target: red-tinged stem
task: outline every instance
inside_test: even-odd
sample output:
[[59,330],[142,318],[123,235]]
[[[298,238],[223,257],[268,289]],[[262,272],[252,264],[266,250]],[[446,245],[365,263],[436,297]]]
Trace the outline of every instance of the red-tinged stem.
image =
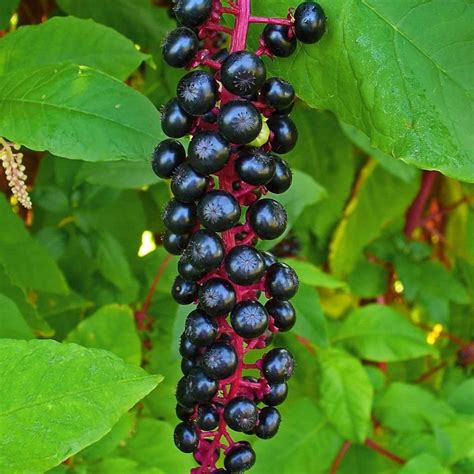
[[447,366],[447,362],[443,360],[443,362],[427,371],[419,376],[413,383],[417,384],[418,383],[422,383],[429,379],[430,378],[437,372]]
[[419,192],[406,214],[406,221],[404,230],[406,237],[410,238],[413,232],[416,228],[421,223],[423,212],[439,172],[433,171],[424,171],[423,173],[422,180]]
[[377,452],[383,456],[401,465],[405,464],[406,461],[393,453],[384,448],[373,440],[369,438],[366,438],[364,445]]
[[149,290],[141,309],[141,312],[145,314],[147,313],[152,301],[154,294],[164,272],[171,261],[173,256],[169,255],[164,258],[159,267],[152,283]]
[[210,23],[208,24],[206,24],[204,28],[207,30],[217,31],[225,33],[229,35],[233,35],[234,32],[233,31],[231,28],[221,25]]
[[249,22],[252,23],[261,23],[279,25],[288,26],[292,26],[293,22],[292,21],[288,19],[276,18],[264,17],[254,16],[250,16],[249,18]]
[[250,0],[236,0],[236,8],[238,9],[238,13],[236,17],[234,28],[234,33],[232,39],[230,54],[239,51],[245,50],[246,46],[248,30],[249,26],[250,10]]
[[[456,336],[451,334],[444,331],[440,332],[438,337],[442,337],[447,339],[454,343],[462,348],[466,347],[469,343]],[[426,331],[430,332],[434,329],[433,328],[426,324],[422,323],[418,323],[418,326]]]
[[341,447],[331,467],[330,474],[336,474],[337,471],[341,462],[350,446],[351,446],[351,442],[349,441],[345,441]]
[[220,12],[224,14],[238,15],[238,9],[231,7],[221,7]]
[[220,70],[221,67],[221,63],[218,62],[209,58],[205,58],[200,61],[200,62],[202,65],[207,66],[211,68],[216,70]]

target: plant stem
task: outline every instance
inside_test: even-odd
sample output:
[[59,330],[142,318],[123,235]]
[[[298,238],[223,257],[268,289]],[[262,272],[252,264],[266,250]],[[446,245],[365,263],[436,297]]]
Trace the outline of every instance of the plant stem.
[[364,445],[377,452],[383,456],[401,465],[405,464],[405,460],[384,448],[373,440],[369,438],[366,438]]
[[336,474],[337,471],[341,462],[347,451],[351,445],[351,441],[345,441],[341,447],[331,467],[330,474]]
[[413,383],[418,384],[418,383],[422,383],[427,380],[433,375],[437,372],[442,369],[447,365],[447,361],[443,361],[443,362],[432,368],[427,371],[419,376]]
[[250,16],[249,18],[249,22],[252,23],[261,23],[279,25],[288,26],[292,26],[293,22],[292,21],[288,19],[272,18],[268,17]]
[[436,180],[439,172],[433,171],[424,171],[423,173],[422,180],[419,192],[406,214],[406,221],[404,231],[406,237],[410,238],[413,232],[421,222],[424,209]]
[[172,255],[167,255],[163,260],[160,265],[154,278],[140,312],[146,314],[151,304],[154,294],[164,272],[172,259]]

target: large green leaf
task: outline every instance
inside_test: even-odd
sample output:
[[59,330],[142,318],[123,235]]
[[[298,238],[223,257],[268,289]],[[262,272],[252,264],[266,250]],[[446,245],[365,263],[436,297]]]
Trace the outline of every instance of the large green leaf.
[[30,339],[34,337],[32,331],[26,323],[23,317],[14,301],[2,294],[0,294],[0,338],[25,339]]
[[427,355],[437,355],[437,350],[427,343],[425,333],[396,311],[388,306],[372,304],[361,307],[352,312],[339,328],[331,342],[341,344],[354,351],[361,358],[376,361],[384,361],[389,362],[406,360]]
[[23,222],[13,212],[6,200],[0,197],[0,229],[9,229],[0,233],[0,263],[14,284],[22,288],[40,290],[53,293],[64,294],[68,293],[69,289],[64,277],[56,263],[46,250],[34,240],[24,226]]
[[[462,0],[441,1],[407,0],[400,2],[385,0],[336,0],[323,3],[328,20],[328,32],[318,45],[301,45],[293,59],[276,61],[271,67],[272,71],[288,79],[295,85],[298,95],[314,107],[332,110],[341,120],[357,127],[370,137],[373,146],[395,157],[422,168],[435,169],[462,180],[474,181],[473,140],[470,132],[472,121],[472,79],[473,3]],[[257,8],[268,17],[273,13],[284,14],[293,3],[288,0],[266,0],[257,3]]]
[[381,421],[383,425],[396,431],[407,433],[411,433],[428,429],[433,426],[450,422],[454,416],[454,410],[445,402],[435,397],[435,395],[422,387],[394,381],[380,397],[376,398],[374,406],[376,417]]
[[277,473],[282,474],[307,473],[316,474],[326,474],[333,460],[336,455],[342,440],[317,406],[308,397],[296,401],[283,412],[281,426],[277,436],[270,442],[259,440],[253,443],[258,461],[252,469],[252,473],[259,474]]
[[21,0],[2,0],[0,7],[0,30],[7,28],[10,20],[14,12],[18,6]]
[[361,256],[364,247],[381,235],[384,228],[403,216],[407,207],[414,197],[418,187],[418,181],[414,180],[408,183],[390,174],[373,161],[369,161],[361,172],[355,193],[345,209],[345,214],[338,226],[331,242],[330,255],[330,264],[332,272],[338,277],[343,277],[350,273]]
[[34,69],[19,70],[0,76],[0,105],[2,112],[0,119],[0,128],[4,136],[31,149],[39,151],[47,150],[56,155],[68,158],[88,161],[123,160],[147,160],[154,146],[161,136],[158,111],[146,98],[114,78],[84,66],[66,65],[58,66],[50,65]]
[[105,349],[115,354],[128,363],[140,365],[141,359],[141,342],[136,330],[135,323],[132,311],[127,306],[111,305],[102,308],[80,323],[67,337],[66,342],[73,342],[87,347]]
[[469,415],[474,415],[474,378],[470,378],[460,383],[462,384],[457,385],[453,392],[450,394],[447,401],[457,411]]
[[304,337],[313,343],[324,346],[328,345],[327,324],[321,306],[318,292],[312,287],[303,283],[300,285],[299,290],[295,297],[291,300],[296,310],[297,318],[296,323],[293,329],[294,333]]
[[108,25],[141,45],[154,49],[158,48],[163,37],[166,31],[173,28],[173,24],[167,13],[166,8],[160,8],[156,7],[148,0],[58,0],[57,3],[63,10],[72,15],[82,18],[91,18],[98,22]]
[[411,459],[400,469],[399,474],[448,474],[451,472],[443,467],[437,459],[429,454],[421,454]]
[[120,79],[125,79],[136,69],[146,56],[138,51],[132,42],[112,29],[88,20],[83,20],[72,17],[54,17],[39,25],[22,27],[0,39],[0,75],[19,69],[25,68],[30,69],[48,65],[57,65],[66,63],[87,66],[107,73]]
[[28,342],[2,338],[0,342],[0,421],[0,471],[9,473],[42,472],[54,466],[104,436],[124,413],[158,384],[161,377],[146,374],[141,368],[125,364],[121,359],[106,351],[84,348],[74,344],[61,344],[51,340],[32,340]]
[[346,439],[362,442],[366,437],[369,429],[373,393],[373,389],[367,374],[361,364],[357,359],[342,351],[334,348],[319,351],[319,361],[321,372],[320,397],[320,405],[330,421]]
[[347,289],[347,286],[345,282],[339,280],[332,275],[325,272],[316,266],[309,262],[296,259],[286,259],[286,262],[297,272],[300,282],[304,283],[311,286],[333,289]]

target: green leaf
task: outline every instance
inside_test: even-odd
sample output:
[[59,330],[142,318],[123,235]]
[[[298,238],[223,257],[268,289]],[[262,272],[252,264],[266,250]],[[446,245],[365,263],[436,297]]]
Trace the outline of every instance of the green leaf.
[[138,284],[131,271],[130,266],[120,242],[110,233],[102,231],[99,235],[97,257],[97,263],[99,270],[104,277],[118,288],[126,293],[129,299],[132,300],[136,297],[138,290]]
[[0,338],[23,339],[32,339],[34,336],[31,330],[28,326],[14,301],[2,294],[0,294]]
[[398,474],[399,466],[392,461],[388,459],[371,449],[370,449],[363,445],[357,445],[353,444],[346,452],[337,470],[337,474]]
[[143,418],[139,421],[136,433],[119,452],[147,467],[156,467],[162,469],[166,474],[183,473],[188,472],[194,464],[190,456],[185,455],[175,448],[173,441],[173,427],[169,423],[162,421],[149,418]]
[[348,277],[348,283],[352,292],[356,295],[363,298],[373,298],[383,294],[387,291],[388,271],[383,265],[371,262],[364,258],[362,258],[357,263]]
[[72,17],[54,17],[39,25],[24,26],[9,34],[0,40],[0,76],[19,69],[33,69],[48,65],[73,64],[91,67],[123,80],[127,78],[147,56],[138,51],[132,42],[112,29],[88,20],[83,20]]
[[270,443],[265,440],[257,440],[253,443],[258,461],[252,469],[252,473],[259,474],[266,474],[270,473],[287,474],[301,473],[322,474],[327,473],[342,441],[340,437],[313,401],[307,398],[301,398],[284,410],[282,417],[283,421],[279,433]]
[[356,353],[358,357],[369,360],[390,362],[407,360],[428,355],[437,356],[437,349],[427,343],[425,333],[392,308],[384,305],[370,304],[357,309],[351,313],[339,328],[331,342],[340,344]]
[[286,259],[285,262],[289,264],[296,272],[300,281],[301,282],[310,286],[332,289],[347,289],[347,284],[339,280],[330,274],[325,272],[311,263],[295,259]]
[[385,228],[404,215],[405,210],[416,194],[418,187],[417,180],[407,183],[388,173],[373,161],[369,161],[361,172],[355,193],[345,209],[345,214],[334,234],[331,244],[329,261],[332,272],[336,277],[342,278],[350,273],[358,261],[365,246],[380,236]]
[[173,29],[173,24],[167,13],[166,8],[160,8],[156,7],[148,0],[101,0],[98,2],[94,0],[58,0],[57,3],[63,10],[72,15],[82,18],[91,18],[98,22],[109,26],[120,32],[135,42],[148,48],[157,48],[160,44],[163,37],[166,31]]
[[433,426],[450,422],[454,416],[454,412],[448,404],[434,396],[431,392],[418,386],[399,382],[394,382],[388,388],[379,398],[376,398],[374,406],[376,416],[384,426],[403,433],[411,433],[426,430]]
[[101,308],[82,322],[67,336],[66,341],[76,343],[87,347],[105,349],[117,355],[126,362],[131,364],[140,365],[141,359],[141,342],[136,330],[134,317],[131,309],[125,306],[114,305],[110,305]]
[[[291,116],[298,127],[299,137],[298,143],[288,158],[291,166],[308,174],[328,192],[319,202],[304,210],[308,220],[308,226],[313,233],[317,235],[325,246],[331,232],[342,214],[346,202],[350,195],[356,169],[357,162],[354,156],[352,144],[343,133],[336,118],[331,113],[312,109],[301,103],[296,105]],[[299,188],[301,197],[306,193],[300,192],[303,188]]]
[[0,30],[6,29],[9,25],[10,20],[13,14],[17,8],[21,0],[2,0],[2,4],[0,7]]
[[88,474],[133,474],[165,474],[162,470],[152,467],[146,467],[131,459],[121,458],[107,458],[98,463],[88,466],[87,471]]
[[34,69],[20,70],[5,74],[0,77],[0,105],[2,112],[0,119],[0,128],[5,137],[36,151],[49,150],[52,154],[72,159],[79,159],[87,161],[136,160],[148,160],[154,146],[161,136],[159,128],[159,114],[153,105],[143,96],[114,78],[84,66],[66,65],[56,66],[52,65]]
[[114,161],[112,162],[101,162],[97,163],[85,162],[81,168],[77,176],[78,181],[83,180],[87,181],[88,183],[122,189],[135,189],[150,185],[157,183],[158,179],[154,173],[148,161],[139,162],[125,161]]
[[4,339],[0,343],[0,367],[2,383],[0,391],[0,471],[12,473],[33,472],[44,472],[104,436],[127,410],[148,393],[160,382],[160,377],[147,374],[140,368],[126,364],[116,356],[103,350],[89,349],[73,344],[61,344],[51,340],[32,340],[28,342]]
[[305,284],[301,284],[298,292],[295,297],[291,301],[295,308],[297,315],[296,323],[293,329],[294,333],[302,336],[309,340],[315,344],[325,346],[328,344],[327,325],[321,306],[318,292],[313,288]]
[[334,348],[319,351],[319,362],[321,373],[320,396],[320,405],[330,421],[337,429],[339,433],[347,439],[360,442],[366,438],[369,428],[373,393],[373,389],[367,374],[361,364],[357,359],[342,351]]
[[421,454],[409,460],[398,472],[398,474],[449,474],[450,472],[448,469],[444,468],[436,458],[429,454]]
[[[329,26],[327,33],[317,45],[301,45],[292,60],[277,60],[270,67],[273,74],[283,76],[294,84],[298,95],[312,107],[332,110],[339,119],[358,128],[370,137],[372,146],[406,162],[425,169],[436,169],[450,176],[470,182],[474,181],[474,161],[472,157],[472,137],[470,132],[472,119],[472,57],[470,53],[473,39],[472,21],[474,5],[463,0],[440,1],[408,0],[401,3],[375,0],[335,0],[324,4]],[[266,0],[257,3],[261,14],[285,16],[290,5],[289,0]]]
[[449,396],[447,400],[450,405],[457,411],[464,414],[470,415],[474,415],[474,378],[471,378],[464,381],[454,389],[454,390]]
[[[319,201],[325,197],[326,193],[324,188],[314,181],[312,177],[302,171],[294,170],[293,175],[293,180],[292,185],[289,190],[282,194],[277,194],[269,193],[267,197],[277,200],[284,206],[288,216],[288,223],[286,231],[277,239],[260,243],[263,248],[267,249],[272,247],[286,236],[296,222],[298,218],[306,207]],[[299,192],[304,189],[304,193]]]
[[135,413],[131,412],[126,412],[105,436],[95,443],[89,446],[80,452],[78,456],[89,461],[103,458],[113,452],[119,445],[130,437],[136,421]]
[[67,294],[69,289],[63,275],[55,262],[45,249],[34,240],[25,228],[23,222],[13,212],[6,200],[0,197],[0,229],[8,229],[8,232],[0,232],[0,263],[5,269],[13,284],[25,289],[32,289],[61,294]]

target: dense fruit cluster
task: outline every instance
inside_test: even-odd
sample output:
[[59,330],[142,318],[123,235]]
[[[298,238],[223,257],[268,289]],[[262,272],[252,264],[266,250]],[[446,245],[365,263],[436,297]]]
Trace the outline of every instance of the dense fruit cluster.
[[[289,82],[276,77],[268,78],[262,55],[286,57],[295,51],[297,40],[312,44],[320,39],[325,30],[325,17],[320,5],[307,1],[290,11],[286,19],[254,17],[250,13],[250,0],[238,0],[225,7],[217,0],[177,0],[173,12],[179,26],[166,37],[162,52],[166,63],[173,67],[185,67],[190,70],[179,82],[176,96],[165,105],[162,112],[162,130],[170,137],[155,147],[152,168],[159,177],[169,179],[173,197],[166,206],[163,217],[167,230],[163,245],[172,254],[180,256],[172,294],[179,304],[199,303],[188,316],[180,343],[183,376],[177,384],[177,416],[183,421],[175,428],[174,439],[179,450],[192,454],[199,465],[192,473],[238,473],[248,469],[255,463],[255,453],[248,442],[234,440],[228,430],[255,435],[263,439],[272,438],[278,431],[281,416],[276,408],[287,396],[287,382],[296,366],[292,355],[285,348],[273,348],[254,364],[244,362],[244,356],[253,349],[263,349],[270,344],[275,333],[291,329],[295,323],[295,310],[289,301],[298,290],[298,279],[292,268],[278,261],[274,255],[254,248],[258,240],[276,239],[286,231],[287,213],[277,200],[261,197],[268,192],[284,193],[291,186],[292,174],[287,161],[272,153],[285,154],[292,150],[298,138],[296,126],[289,116],[295,100],[295,91]],[[250,23],[266,23],[256,53],[246,51],[247,32]],[[234,15],[233,29],[221,24],[222,15]],[[222,48],[222,35],[231,36],[230,49]],[[186,150],[177,139],[188,135],[192,137]],[[224,468],[216,468],[222,449],[225,453]],[[264,304],[259,301],[262,294],[269,300]]]

